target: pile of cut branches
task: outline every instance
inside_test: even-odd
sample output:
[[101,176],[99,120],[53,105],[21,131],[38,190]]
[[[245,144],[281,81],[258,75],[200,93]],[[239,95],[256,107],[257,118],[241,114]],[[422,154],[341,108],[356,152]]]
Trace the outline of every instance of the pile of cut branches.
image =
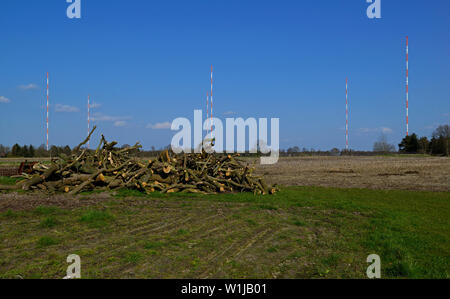
[[[50,164],[34,164],[32,174],[20,174],[23,179],[14,188],[26,190],[43,190],[52,193],[63,192],[75,195],[83,191],[102,190],[112,190],[121,188],[134,189],[149,193],[155,192],[170,193],[178,192],[187,193],[201,193],[206,194],[232,192],[252,192],[256,194],[274,194],[277,190],[276,186],[268,186],[261,177],[252,176],[253,169],[236,158],[240,155],[227,155],[209,154],[204,151],[200,154],[189,154],[177,155],[165,150],[154,160],[144,160],[132,157],[132,153],[142,148],[138,143],[134,146],[126,148],[116,148],[117,142],[109,142],[102,136],[100,143],[95,151],[82,148],[90,139],[95,127],[88,137],[74,149],[71,156],[61,155]],[[11,186],[3,189],[14,189]]]

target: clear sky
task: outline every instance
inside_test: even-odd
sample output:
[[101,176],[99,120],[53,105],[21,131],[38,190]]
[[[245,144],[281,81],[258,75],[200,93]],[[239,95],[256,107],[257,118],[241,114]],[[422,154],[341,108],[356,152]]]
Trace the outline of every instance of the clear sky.
[[205,109],[206,93],[209,89],[209,70],[212,63],[215,71],[215,115],[219,117],[280,117],[280,147],[295,146],[318,149],[345,148],[345,77],[349,77],[350,123],[350,147],[369,151],[380,133],[385,131],[390,142],[398,144],[405,133],[405,36],[410,35],[410,131],[429,136],[437,125],[450,123],[450,0],[382,0],[382,19],[368,19],[365,12],[368,5],[365,0],[207,0],[152,1],[136,0],[82,0],[82,19],[69,19],[66,15],[66,0],[1,0],[0,5],[0,144],[11,145],[15,143],[39,145],[45,143],[45,73],[50,72],[50,144],[74,146],[86,136],[87,95],[91,94],[95,124],[108,139],[130,144],[140,141],[145,148],[167,146],[174,135],[164,124],[178,117],[193,118],[193,109]]

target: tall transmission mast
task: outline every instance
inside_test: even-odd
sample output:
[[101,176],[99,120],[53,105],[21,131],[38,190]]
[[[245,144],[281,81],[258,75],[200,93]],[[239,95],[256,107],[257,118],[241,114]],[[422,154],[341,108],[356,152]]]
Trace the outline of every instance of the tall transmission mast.
[[46,96],[46,100],[47,98],[46,105],[46,146],[47,152],[49,149],[49,74],[47,71],[47,79]]
[[[90,132],[90,95],[88,95],[87,112],[87,136],[89,136]],[[89,150],[90,146],[90,140],[88,140],[87,147]]]
[[213,139],[212,131],[213,125],[213,67],[211,64],[211,116],[210,114],[211,120],[211,139]]
[[349,148],[349,117],[348,100],[348,78],[346,78],[346,149],[348,152]]
[[409,44],[408,35],[406,38],[406,136],[409,136]]

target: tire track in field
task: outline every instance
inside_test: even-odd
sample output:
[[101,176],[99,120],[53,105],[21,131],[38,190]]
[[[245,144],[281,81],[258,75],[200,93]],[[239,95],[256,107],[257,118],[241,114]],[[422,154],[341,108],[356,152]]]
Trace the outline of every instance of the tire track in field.
[[[148,229],[144,228],[137,233],[132,236],[134,236],[138,237],[139,236],[145,235],[147,233],[158,231],[162,235],[172,232],[177,229],[179,229],[181,225],[188,222],[193,219],[197,219],[195,214],[190,216],[186,215],[183,215],[186,217],[176,221],[172,222],[168,224],[169,223],[165,223],[155,228],[152,228]],[[209,217],[214,219],[215,215],[214,215],[213,215]],[[200,220],[204,222],[204,219]]]
[[[126,234],[132,234],[137,232],[146,230],[150,227],[160,225],[161,227],[175,224],[176,221],[168,224],[166,221],[160,221],[163,217],[167,217],[166,213],[168,209],[181,212],[183,207],[178,203],[170,203],[171,207],[168,207],[168,202],[162,202],[165,207],[159,207],[160,202],[154,203],[156,202],[143,202],[139,201],[131,206],[136,207],[143,206],[151,211],[153,218],[152,220],[145,220],[139,223],[134,223],[128,219],[120,219],[110,226],[114,228],[114,231],[105,233],[108,235],[114,234],[116,232],[121,231],[121,227],[130,227]],[[98,239],[98,235],[105,235],[97,228],[89,228],[73,231],[67,230],[65,231],[71,234],[80,236],[82,238],[76,238],[77,242],[85,243],[93,239]],[[35,239],[21,244],[22,247],[35,243]],[[38,224],[39,220],[26,222],[30,225],[33,223]],[[170,217],[181,217],[184,215],[170,215]],[[11,247],[10,245],[2,251],[8,251]],[[33,228],[29,228],[26,233],[30,233]],[[65,247],[70,247],[66,240]],[[102,239],[94,243],[95,244],[101,243]],[[15,223],[7,223],[10,225],[18,225]],[[131,229],[136,226],[140,226],[139,228]],[[204,204],[196,206],[208,206]],[[159,209],[165,209],[162,213]],[[159,211],[157,215],[155,215],[155,211]],[[19,245],[15,243],[12,247]],[[28,249],[24,247],[22,251],[26,250]],[[121,220],[127,222],[120,222]]]
[[[127,231],[126,230],[126,234],[134,236],[138,236],[144,234],[148,231],[152,231],[161,229],[169,226],[169,227],[185,221],[184,215],[176,215],[179,217],[184,217],[179,219],[170,221],[165,220],[154,222],[150,221],[146,223],[143,223],[146,225],[139,225],[139,227],[136,227]],[[193,217],[189,217],[187,218],[191,218]]]
[[[114,232],[110,232],[106,235],[102,235],[101,232],[96,229],[88,230],[94,233],[88,235],[81,239],[76,239],[77,243],[81,241],[83,245],[70,248],[72,251],[81,248],[85,248],[84,244],[90,239],[93,238],[97,240],[97,241],[93,243],[89,243],[89,248],[94,248],[102,244],[107,247],[112,249],[106,250],[99,250],[102,252],[101,256],[107,257],[124,248],[120,243],[124,239],[118,239],[114,238],[114,234],[117,233],[117,228]],[[144,224],[150,223],[151,224],[133,230],[129,230],[126,234],[134,238],[145,235],[151,232],[157,231],[161,231],[160,235],[161,234],[168,234],[179,228],[179,226],[189,221],[196,216],[189,216],[191,217],[184,218],[177,220],[169,222],[165,221],[153,221],[157,219],[153,219],[152,221],[144,221],[138,224],[146,223]],[[213,215],[207,218],[200,219],[201,223],[212,218],[216,217],[218,215]],[[108,244],[108,241],[113,237],[113,244]],[[187,216],[185,215],[170,215],[173,217]],[[160,217],[156,217],[160,220],[163,215],[160,215]],[[100,235],[103,237],[99,239],[97,237]],[[98,264],[96,261],[92,264]],[[72,247],[67,245],[64,247]],[[98,263],[101,263],[100,259]]]
[[[175,208],[172,209],[176,211],[181,213],[175,213],[167,215],[166,213],[160,213],[160,218],[169,217],[176,217],[174,218],[184,217],[191,214],[196,214],[197,211],[199,215],[200,215],[199,220],[204,222],[204,221],[208,220],[213,217],[219,216],[217,213],[206,218],[200,217],[204,215],[203,213],[202,206],[206,206],[204,205],[200,205],[194,206],[196,212],[192,213],[187,213],[183,210],[183,206],[180,205]],[[140,223],[133,223],[127,227],[129,227],[128,233],[132,233],[140,231],[139,230],[139,229],[134,227],[141,226],[145,225],[153,221],[144,221]],[[208,206],[209,209],[211,209],[211,206]],[[153,210],[148,212],[153,213]],[[157,209],[157,207],[154,208]]]
[[[283,263],[288,263],[293,259],[288,257],[298,249],[291,250],[285,253],[285,247],[276,251],[275,253],[269,253],[268,250],[269,244],[274,242],[279,236],[285,232],[289,231],[294,232],[295,228],[287,226],[275,229],[273,229],[270,233],[265,235],[267,237],[259,239],[259,242],[253,244],[253,246],[248,247],[241,251],[240,253],[233,257],[233,259],[242,263],[247,264],[251,263],[255,260],[260,261],[255,265],[259,268],[266,266],[267,269],[270,269],[273,264],[279,265]],[[282,244],[283,240],[281,243],[273,244],[278,248],[286,243]],[[269,273],[272,277],[275,272],[273,268]],[[270,262],[267,264],[268,259],[266,259],[268,254],[270,254]],[[291,242],[289,239],[284,242]],[[289,249],[292,245],[288,247]]]
[[238,222],[238,220],[234,220],[229,222],[228,222],[225,224],[220,225],[214,228],[208,230],[197,236],[195,236],[199,239],[202,239],[210,235],[215,232],[219,231],[222,229],[223,229],[229,225],[232,225]]
[[[116,229],[111,232],[107,232],[105,237],[101,239],[97,242],[92,243],[88,241],[93,239],[98,240],[98,236],[100,235],[104,236],[105,234],[98,228],[94,228],[88,227],[84,229],[73,231],[70,230],[70,226],[68,227],[57,227],[48,231],[52,234],[56,232],[57,235],[56,238],[63,232],[68,234],[80,236],[81,237],[77,237],[75,241],[82,244],[89,243],[89,245],[101,243],[106,237],[119,231],[120,231],[120,227],[124,224],[117,221],[110,225]],[[33,232],[34,227],[27,227],[27,230],[23,233],[28,235],[31,239],[29,239],[25,242],[14,244],[0,250],[0,252],[9,251],[14,248],[20,245],[20,249],[13,250],[19,255],[25,251],[27,251],[35,246],[32,245],[36,244],[36,240],[32,240],[33,235],[29,233]],[[152,222],[156,224],[161,224],[165,221],[154,221],[159,220],[164,216],[161,212],[159,216],[149,221],[143,221],[143,223],[147,223]],[[73,238],[70,238],[65,240],[63,247],[71,247],[71,251],[78,247],[73,248],[70,244],[66,244]],[[38,225],[40,222],[40,220],[34,220],[26,222],[27,225]],[[16,222],[8,223],[11,226],[18,225]],[[44,235],[48,232],[42,231]],[[83,226],[79,227],[83,229]],[[153,216],[156,214],[152,214]],[[130,223],[129,221],[126,223]]]
[[[166,235],[176,230],[183,224],[193,219],[196,215],[193,215],[186,218],[175,221],[169,223],[165,222],[158,222],[158,224],[163,224],[156,227],[153,224],[152,227],[148,227],[148,226],[144,228],[139,230],[138,233],[134,233],[131,237],[134,238],[141,236],[147,235],[151,232],[158,231],[160,236]],[[123,247],[118,244],[110,244],[113,248],[109,250],[103,251],[101,256],[107,257],[114,253],[123,249]],[[200,224],[209,219],[217,217],[217,215],[212,215],[206,218],[200,219]],[[160,230],[165,228],[165,230]],[[96,243],[101,243],[100,241]],[[97,262],[93,264],[98,264]]]
[[[228,261],[238,256],[243,252],[252,246],[256,242],[270,231],[273,230],[269,228],[263,229],[269,223],[266,223],[262,225],[256,230],[259,230],[249,241],[242,243],[242,239],[235,240],[232,244],[225,249],[214,255],[207,260],[207,264],[211,265],[211,261],[215,260],[214,265],[215,263],[216,267],[214,267],[213,273],[211,273],[211,269],[206,270],[198,276],[203,279],[209,278],[212,274],[213,275],[219,271],[224,262]],[[236,253],[226,256],[224,255],[232,250],[236,250]],[[220,258],[225,261],[220,262]],[[255,233],[253,230],[250,234]]]
[[[71,232],[83,237],[79,238],[75,238],[73,241],[80,245],[76,246],[72,246],[75,244],[66,244],[70,240],[65,240],[65,244],[61,246],[64,247],[59,249],[58,248],[58,252],[65,252],[69,250],[73,252],[86,248],[86,244],[90,248],[94,248],[99,245],[105,243],[105,246],[121,248],[120,244],[114,244],[107,245],[108,241],[112,238],[116,241],[122,241],[119,239],[115,239],[114,236],[119,230],[117,229],[111,232],[105,234],[97,228],[87,228],[89,229],[75,232]],[[36,244],[36,240],[29,240],[28,242],[20,244],[22,247],[21,250],[14,250],[19,255],[33,247],[32,244]],[[183,222],[183,219],[179,220],[168,223],[165,221],[153,221],[154,226],[162,227],[174,224],[178,222]],[[4,249],[1,251],[9,251],[15,247],[19,244],[15,244]],[[107,252],[113,252],[116,250],[112,249],[113,250],[103,251],[106,255]],[[95,240],[94,242],[90,242],[90,240]],[[24,245],[32,245],[26,247]],[[41,255],[41,256],[45,255],[45,252]]]
[[[128,269],[128,271],[133,270],[133,273],[137,273],[142,272],[143,269],[148,271],[148,267],[157,264],[163,264],[161,262],[168,258],[167,255],[156,257],[151,259],[151,263],[147,262],[139,265],[133,265],[131,268],[130,265],[119,265],[108,267],[108,270],[117,271],[127,271],[124,269]],[[203,231],[204,228],[216,224],[217,222],[206,221],[220,217],[221,215],[216,214],[210,216],[206,218],[195,218],[199,220],[190,226],[190,233],[197,233]],[[193,241],[193,244],[197,245],[196,241],[200,239],[198,235],[190,236],[177,236],[174,241],[178,242],[187,243],[191,240]],[[158,234],[159,238],[155,240],[167,240],[163,236],[169,234],[180,227],[173,227],[169,230],[167,230]],[[175,251],[170,251],[169,254],[176,255],[179,249],[175,249]],[[184,223],[190,220],[196,216],[192,216],[182,222]],[[222,221],[226,219],[221,218],[219,221]],[[184,251],[179,253],[181,254],[185,253]],[[229,234],[234,233],[232,230]],[[193,253],[190,250],[189,253]]]
[[[220,252],[216,252],[214,251],[207,256],[206,258],[206,262],[210,263],[209,262],[215,259],[217,259],[224,254],[235,245],[240,242],[239,238],[238,240],[233,241],[231,245],[224,250]],[[232,230],[228,232],[230,233],[223,235],[221,235],[222,239],[228,235],[238,233],[243,231],[246,227],[241,226],[240,229],[236,230]]]
[[[189,220],[195,218],[196,221],[192,222],[190,226],[190,232],[193,233],[197,232],[196,227],[200,226],[202,228],[207,227],[213,225],[209,220],[220,217],[227,217],[223,213],[219,213],[214,209],[209,206],[210,211],[210,215],[205,215],[204,211],[195,206],[196,210],[189,214],[184,213],[180,215],[170,215],[170,217],[189,217]],[[141,233],[141,229],[136,229],[135,231],[131,231],[131,233],[138,232],[137,236],[144,234],[146,230],[143,228]],[[173,231],[173,228],[168,230],[162,230],[162,234]],[[184,223],[188,221],[183,221]],[[223,222],[223,219],[220,220]]]
[[[231,213],[239,209],[230,208],[225,205],[221,205],[213,206],[204,204],[191,207],[195,209],[187,215],[183,207],[177,206],[171,209],[170,213],[158,211],[159,207],[151,207],[143,214],[152,213],[152,220],[144,219],[145,215],[135,218],[127,216],[123,217],[118,217],[113,223],[108,224],[114,230],[103,232],[101,228],[90,228],[84,229],[84,224],[77,228],[77,230],[71,231],[70,228],[71,223],[64,227],[56,227],[59,231],[63,230],[67,234],[78,235],[74,238],[65,239],[64,243],[52,248],[57,254],[62,255],[66,254],[68,250],[71,251],[87,249],[91,252],[102,253],[94,257],[90,252],[88,255],[89,264],[94,266],[100,264],[108,266],[108,257],[114,257],[114,253],[120,251],[127,252],[127,248],[135,246],[134,238],[150,234],[152,232],[158,232],[158,236],[164,237],[177,229],[182,225],[194,219],[198,220],[193,222],[189,225],[191,233],[195,241],[203,239],[220,230],[227,230],[226,234],[219,235],[219,238],[213,238],[216,243],[230,235],[240,233],[247,228],[245,225],[237,227],[238,220],[229,222]],[[225,210],[204,218],[201,209],[203,207],[208,207],[209,212],[213,213],[222,208]],[[182,218],[172,221],[160,221],[165,217]],[[187,237],[181,237],[176,240],[186,243],[191,236]],[[44,249],[42,254],[38,254],[41,258],[46,255],[48,250]],[[231,245],[237,247],[241,239],[239,239]],[[25,245],[35,244],[36,240],[32,240]],[[139,223],[133,223],[134,218],[141,220]],[[20,244],[14,244],[6,249],[13,248]],[[226,250],[216,257],[218,257],[229,252]],[[45,265],[45,261],[43,261],[37,265]],[[108,208],[114,211],[117,207]],[[130,237],[128,243],[126,235]],[[23,248],[22,253],[28,249]],[[112,270],[117,267],[113,265]],[[123,228],[128,228],[124,232]],[[162,207],[164,210],[168,207]],[[219,227],[210,227],[217,225]],[[217,256],[215,254],[212,259]],[[116,265],[120,267],[121,264]]]
[[[230,218],[224,217],[226,218],[220,218],[218,222],[209,222],[196,227],[194,231],[192,231],[194,234],[189,236],[177,238],[176,241],[186,243],[192,240],[193,247],[194,249],[187,251],[181,251],[177,253],[176,251],[172,251],[168,254],[177,255],[178,257],[199,256],[203,256],[206,255],[202,252],[205,248],[201,246],[201,241],[204,241],[206,236],[214,231],[218,228],[211,229],[201,234],[195,234],[197,232],[201,232],[204,227],[213,226],[217,224],[222,224],[219,229],[224,227],[223,221],[226,221]],[[232,222],[226,222],[227,227],[228,225],[226,233],[219,236],[219,238],[211,239],[215,242],[220,244],[221,240],[225,239],[232,234],[240,233],[247,228],[241,225],[241,226],[236,225],[239,221],[234,221]],[[139,266],[135,269],[135,273],[138,272],[142,272],[142,269],[147,270],[149,266],[156,265],[160,265],[165,263],[164,261],[168,258],[166,254],[163,256],[158,256],[157,258],[153,258],[151,262],[147,262]],[[187,273],[195,274],[199,270],[195,271],[190,267],[186,268],[181,268],[185,270],[180,270],[180,273],[186,274]],[[217,253],[216,251],[212,251],[206,259],[211,260]],[[191,275],[188,277],[198,277],[198,275],[193,276]],[[202,257],[202,263],[204,260]]]
[[[157,224],[163,224],[156,227],[152,227],[143,231],[142,231],[138,234],[131,235],[130,237],[135,238],[150,232],[159,230],[162,228],[171,227],[175,226],[176,227],[169,229],[172,231],[177,229],[178,227],[177,225],[187,222],[194,217],[188,217],[188,218],[170,222],[171,223],[167,223],[161,222]],[[112,249],[107,250],[103,250],[101,255],[98,257],[102,256],[106,256],[107,257],[125,248],[127,248],[130,246],[120,246],[120,241],[124,240],[122,239],[116,239],[114,240],[119,242],[119,244],[115,243],[109,244],[109,247]],[[104,238],[98,242],[96,242],[96,244],[100,244],[104,242],[104,241],[109,239]],[[101,262],[99,258],[97,259],[100,263]],[[132,243],[131,246],[132,246],[136,243]],[[97,264],[99,263],[95,263],[93,264]]]
[[255,243],[263,238],[268,232],[273,231],[273,229],[267,229],[259,233],[255,236],[243,247],[235,254],[229,257],[230,259],[234,259],[238,257],[245,251],[252,247]]
[[290,229],[289,227],[282,227],[284,228],[280,228],[272,230],[271,235],[266,238],[265,238],[255,246],[252,248],[256,249],[260,248],[264,248],[265,245],[274,239],[281,233]]
[[[114,230],[106,233],[106,234],[97,228],[88,228],[85,230],[74,232],[77,234],[82,236],[81,238],[77,238],[75,242],[87,243],[89,240],[94,239],[98,240],[98,241],[93,243],[89,242],[90,247],[97,244],[103,243],[103,240],[113,237],[117,233],[125,235],[129,235],[135,231],[147,229],[152,226],[155,227],[174,224],[179,221],[173,221],[167,224],[167,221],[161,220],[165,215],[161,213],[156,216],[160,217],[154,217],[150,220],[145,220],[139,223],[135,224],[127,219],[119,219],[123,221],[127,221],[125,226],[123,222],[121,223],[117,221],[111,224],[111,226]],[[134,230],[123,231],[124,226],[130,228],[140,226]],[[98,239],[99,234],[104,238]],[[154,212],[151,216],[155,216]],[[176,215],[174,216],[178,217],[181,215]],[[126,224],[131,224],[132,225],[126,225]]]

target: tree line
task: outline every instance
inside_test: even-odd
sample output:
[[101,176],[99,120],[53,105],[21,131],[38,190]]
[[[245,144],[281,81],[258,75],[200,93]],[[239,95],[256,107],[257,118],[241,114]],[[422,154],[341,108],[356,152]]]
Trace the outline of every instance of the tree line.
[[[419,137],[414,133],[404,138],[398,146],[400,153],[413,154],[420,154],[443,155],[449,156],[450,152],[450,129],[449,125],[440,125],[433,133],[430,140],[426,137]],[[32,145],[26,145],[22,146],[16,144],[10,148],[0,144],[0,157],[56,157],[62,154],[70,155],[72,151],[69,145],[63,146],[52,146],[48,152],[43,144],[37,148]],[[301,149],[297,146],[280,150],[280,156],[296,156],[304,154],[323,155],[362,155],[369,154],[372,152],[348,151],[335,148],[328,151],[317,151],[313,149]],[[397,152],[396,148],[393,144],[389,144],[385,135],[383,135],[374,143],[373,152],[380,153]],[[135,155],[141,157],[154,156],[166,149],[170,149],[170,145],[158,150],[152,145],[151,150],[137,150]],[[123,145],[122,148],[130,147],[128,145]]]
[[437,128],[433,133],[430,140],[426,137],[418,137],[415,133],[411,135],[404,138],[399,145],[399,153],[416,153],[436,155],[444,155],[449,156],[450,150],[449,151],[450,139],[450,129],[449,125],[442,125]]
[[42,145],[36,148],[32,145],[27,145],[21,146],[18,144],[13,145],[11,148],[0,144],[0,157],[23,157],[27,158],[38,157],[51,157],[58,156],[61,154],[71,155],[72,149],[68,146],[53,146],[47,151],[45,146]]

